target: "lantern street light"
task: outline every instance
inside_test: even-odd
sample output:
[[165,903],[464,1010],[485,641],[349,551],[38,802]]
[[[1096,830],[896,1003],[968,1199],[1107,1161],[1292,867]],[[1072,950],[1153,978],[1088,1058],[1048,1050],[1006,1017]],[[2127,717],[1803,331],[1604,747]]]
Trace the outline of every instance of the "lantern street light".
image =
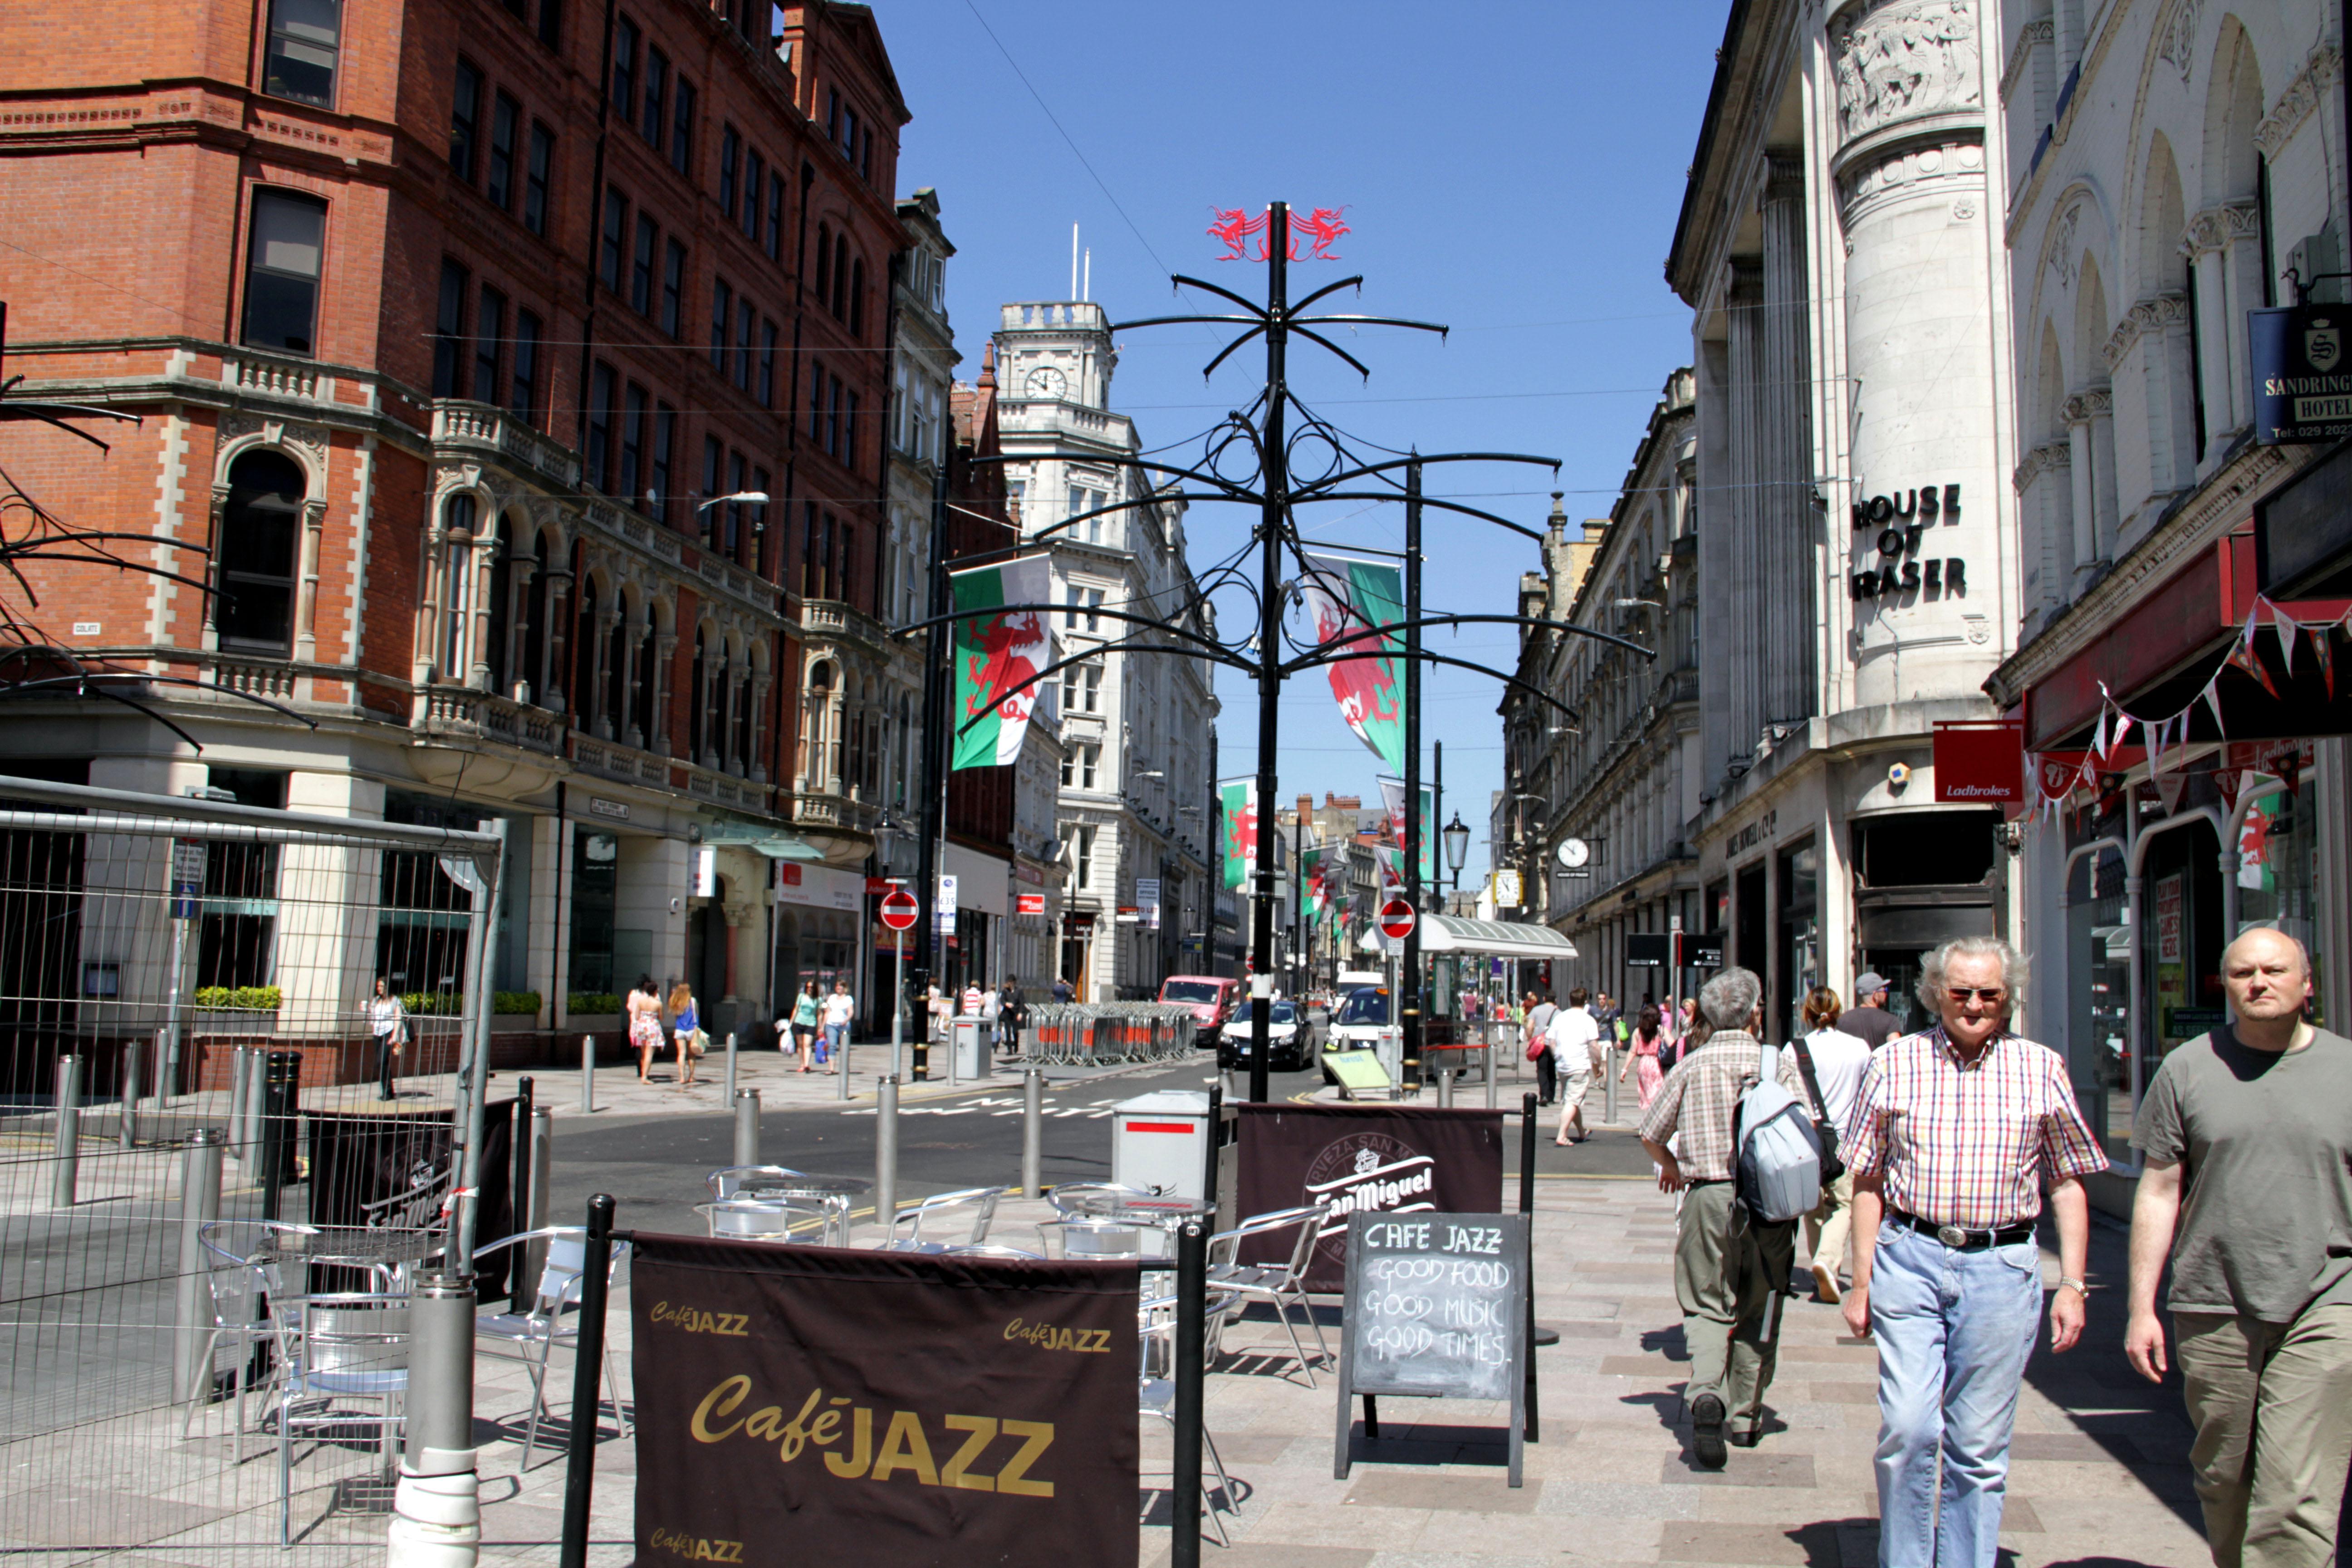
[[1446,862],[1453,874],[1453,888],[1456,893],[1460,888],[1460,875],[1466,859],[1471,831],[1461,820],[1457,810],[1441,833]]

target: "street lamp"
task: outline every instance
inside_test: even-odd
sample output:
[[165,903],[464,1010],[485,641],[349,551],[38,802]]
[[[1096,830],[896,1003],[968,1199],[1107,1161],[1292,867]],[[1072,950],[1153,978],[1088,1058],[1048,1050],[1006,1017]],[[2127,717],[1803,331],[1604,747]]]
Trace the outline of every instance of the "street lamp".
[[[713,498],[698,504],[695,510],[702,532],[707,535],[710,530],[709,520],[703,516],[715,507],[734,502],[749,503],[764,505],[770,501],[769,493],[761,491],[740,491],[730,494]],[[753,532],[764,531],[764,521],[754,521]]]
[[1460,874],[1466,859],[1471,831],[1461,820],[1457,811],[1441,832],[1445,858],[1453,875],[1454,890],[1459,892]]

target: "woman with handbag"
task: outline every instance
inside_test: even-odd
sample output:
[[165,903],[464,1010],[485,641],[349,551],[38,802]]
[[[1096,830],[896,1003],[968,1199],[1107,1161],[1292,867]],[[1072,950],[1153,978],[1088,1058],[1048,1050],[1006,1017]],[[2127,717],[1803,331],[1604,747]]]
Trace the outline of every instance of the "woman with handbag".
[[689,986],[682,980],[675,984],[668,995],[667,1002],[676,1049],[680,1068],[680,1089],[689,1086],[694,1082],[695,1061],[700,1051],[700,1035],[697,1005]]
[[821,1018],[822,1008],[816,980],[805,980],[799,994],[795,997],[792,1017],[792,1033],[794,1048],[800,1058],[798,1072],[806,1073],[812,1070],[815,1039]]
[[370,1004],[371,1026],[378,1048],[380,1098],[388,1101],[394,1098],[394,1064],[407,1043],[406,1015],[402,997],[389,989],[389,981],[380,977],[375,983],[375,994]]
[[1817,1300],[1835,1305],[1843,1298],[1838,1278],[1846,1266],[1850,1233],[1853,1177],[1837,1159],[1837,1131],[1845,1124],[1872,1058],[1871,1047],[1858,1037],[1836,1028],[1843,1009],[1838,994],[1826,986],[1816,986],[1807,994],[1801,1012],[1805,1029],[1780,1056],[1779,1080],[1811,1109],[1822,1143],[1822,1199],[1820,1206],[1804,1219]]
[[628,1040],[640,1057],[640,1083],[649,1082],[651,1064],[662,1043],[662,1000],[648,976],[642,975],[626,998]]

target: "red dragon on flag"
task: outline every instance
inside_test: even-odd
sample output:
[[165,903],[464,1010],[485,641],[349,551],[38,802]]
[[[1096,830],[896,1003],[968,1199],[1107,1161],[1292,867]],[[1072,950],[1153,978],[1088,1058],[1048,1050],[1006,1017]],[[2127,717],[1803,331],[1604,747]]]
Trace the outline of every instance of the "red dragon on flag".
[[[1307,215],[1291,214],[1287,260],[1341,260],[1328,247],[1352,230],[1342,219],[1346,208],[1316,208]],[[1212,209],[1214,220],[1205,232],[1228,248],[1217,260],[1268,260],[1271,247],[1264,237],[1270,225],[1270,216],[1266,212],[1251,218],[1241,209]],[[1297,247],[1301,237],[1308,240],[1311,255],[1302,257]],[[1251,255],[1248,240],[1258,236],[1255,256]]]

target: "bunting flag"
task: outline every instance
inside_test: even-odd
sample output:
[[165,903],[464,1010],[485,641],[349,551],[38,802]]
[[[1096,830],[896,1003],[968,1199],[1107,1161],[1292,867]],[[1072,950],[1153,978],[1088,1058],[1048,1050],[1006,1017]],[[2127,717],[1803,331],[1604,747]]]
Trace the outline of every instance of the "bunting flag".
[[[950,771],[1009,764],[1016,761],[1041,688],[1035,677],[1052,663],[1047,617],[1033,610],[959,618],[952,626],[958,724]],[[1051,596],[1051,559],[1043,554],[950,574],[953,608],[960,614],[1010,605],[1044,605]]]
[[2323,678],[2327,699],[2331,703],[2335,697],[2335,683],[2332,650],[2333,626],[2325,626],[2310,628],[2313,637],[2313,653]]
[[1400,677],[1402,639],[1396,635],[1373,629],[1394,626],[1403,620],[1402,575],[1395,566],[1335,556],[1307,555],[1299,585],[1316,628],[1318,647],[1339,642],[1364,649],[1363,656],[1339,658],[1326,667],[1333,693],[1349,728],[1391,769],[1401,772],[1404,765],[1403,687]]
[[1243,888],[1254,865],[1257,846],[1258,813],[1255,775],[1235,780],[1223,781],[1218,785],[1223,821],[1222,886],[1228,890]]
[[2231,649],[2225,665],[2237,668],[2253,676],[2274,700],[2281,699],[2280,690],[2251,642],[2249,638],[2241,641]]
[[2300,640],[2301,626],[2289,615],[2273,605],[2273,626],[2274,635],[2281,647],[2284,670],[2289,679],[2293,679],[2296,642]]
[[2214,771],[2212,775],[2217,792],[2221,797],[2226,813],[2234,814],[2244,777],[2242,771],[2233,767],[2223,767]]

